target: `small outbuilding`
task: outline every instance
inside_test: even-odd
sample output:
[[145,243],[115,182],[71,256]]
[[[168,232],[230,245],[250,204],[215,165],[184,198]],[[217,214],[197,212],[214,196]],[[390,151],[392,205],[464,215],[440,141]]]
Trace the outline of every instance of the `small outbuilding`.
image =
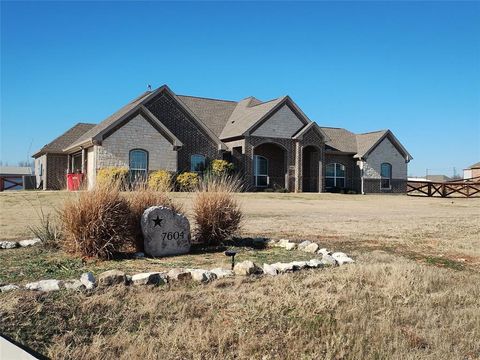
[[29,167],[2,166],[0,168],[0,191],[9,190],[31,189],[35,187],[34,182],[31,181],[32,171],[33,170]]

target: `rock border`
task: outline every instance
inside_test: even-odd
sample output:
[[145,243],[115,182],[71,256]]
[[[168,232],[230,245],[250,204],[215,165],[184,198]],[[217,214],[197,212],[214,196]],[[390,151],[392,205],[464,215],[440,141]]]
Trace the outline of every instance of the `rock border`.
[[22,240],[17,241],[3,240],[0,241],[0,249],[11,249],[23,247],[27,247],[40,244],[41,240],[38,238],[34,238],[30,239]]
[[174,268],[166,272],[150,272],[138,273],[131,276],[119,270],[111,270],[100,273],[97,279],[92,272],[83,273],[79,279],[65,280],[48,279],[29,283],[22,286],[11,284],[0,286],[0,293],[22,289],[47,292],[65,289],[81,291],[92,291],[98,288],[103,288],[116,285],[137,286],[145,285],[160,286],[171,282],[190,281],[202,283],[208,283],[218,279],[242,276],[275,276],[307,269],[317,269],[332,266],[338,266],[356,262],[342,252],[331,252],[324,248],[318,249],[319,245],[308,240],[298,244],[285,239],[267,241],[269,247],[280,247],[290,250],[294,249],[322,256],[321,259],[316,258],[306,261],[294,261],[287,263],[282,263],[264,264],[260,266],[249,260],[237,263],[233,270],[218,268],[209,270],[201,269],[188,269]]

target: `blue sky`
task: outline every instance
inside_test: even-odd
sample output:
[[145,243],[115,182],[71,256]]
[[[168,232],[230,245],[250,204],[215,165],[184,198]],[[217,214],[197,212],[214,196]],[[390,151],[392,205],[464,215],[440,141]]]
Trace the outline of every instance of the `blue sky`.
[[148,83],[155,87],[167,83],[175,93],[236,100],[253,95],[265,101],[288,93],[311,119],[324,126],[344,127],[356,133],[390,128],[415,158],[409,166],[409,174],[423,175],[428,167],[430,173],[452,173],[480,160],[480,2],[324,2],[314,3],[262,2],[223,3],[93,2],[1,2],[1,160],[16,163],[47,143],[77,122],[99,122],[144,90]]

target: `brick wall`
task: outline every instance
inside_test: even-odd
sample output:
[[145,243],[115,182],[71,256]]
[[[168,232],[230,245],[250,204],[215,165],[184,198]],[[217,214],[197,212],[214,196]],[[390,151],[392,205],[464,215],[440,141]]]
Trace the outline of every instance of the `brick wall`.
[[153,99],[148,102],[146,106],[157,118],[162,123],[183,143],[183,147],[178,152],[178,171],[190,171],[190,159],[191,155],[196,154],[204,155],[208,161],[215,159],[221,159],[222,155],[216,142],[210,138],[208,134],[202,129],[199,126],[194,119],[189,116],[186,112],[182,110],[175,100],[168,93],[161,93]]
[[129,156],[130,150],[137,149],[142,149],[148,151],[148,171],[162,169],[173,171],[177,171],[177,153],[173,148],[172,144],[160,133],[139,113],[121,127],[114,132],[103,141],[101,146],[96,146],[96,169],[115,166],[124,167],[129,167]]
[[46,167],[43,169],[46,173],[46,182],[43,189],[54,190],[60,190],[66,188],[66,177],[68,161],[68,156],[65,154],[46,154]]
[[293,112],[286,104],[279,109],[251,134],[254,136],[270,137],[281,138],[290,138],[300,129],[305,125]]
[[[388,138],[385,138],[367,157],[364,164],[364,193],[379,193],[388,192],[397,193],[406,192],[407,172],[407,164],[403,156],[391,142]],[[392,166],[392,174],[391,189],[380,189],[381,169],[381,163],[390,163]]]

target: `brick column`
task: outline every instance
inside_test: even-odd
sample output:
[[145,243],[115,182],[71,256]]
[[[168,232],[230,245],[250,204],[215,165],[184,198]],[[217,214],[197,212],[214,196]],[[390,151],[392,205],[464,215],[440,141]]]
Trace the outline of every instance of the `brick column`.
[[302,170],[302,147],[298,141],[295,144],[295,187],[294,191],[297,192],[302,192],[302,181],[303,177]]

